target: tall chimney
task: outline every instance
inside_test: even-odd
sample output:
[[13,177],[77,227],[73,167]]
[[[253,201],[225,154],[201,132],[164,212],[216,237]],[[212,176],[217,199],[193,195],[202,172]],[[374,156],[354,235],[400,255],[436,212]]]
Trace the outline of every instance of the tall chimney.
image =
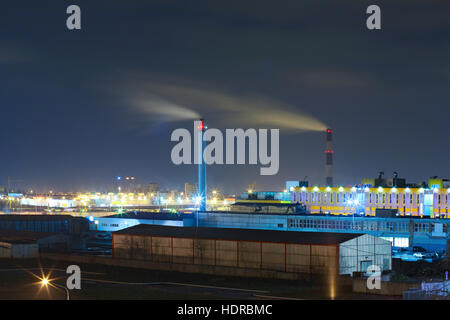
[[326,130],[326,148],[325,152],[326,156],[326,162],[325,166],[326,174],[326,186],[332,187],[333,185],[333,175],[332,171],[333,161],[333,152],[334,154],[332,143],[332,129],[328,128]]
[[200,119],[198,127],[198,147],[199,145],[198,156],[199,161],[198,164],[198,189],[199,197],[201,197],[200,202],[199,211],[206,211],[206,196],[207,198],[206,189],[206,164],[203,158],[203,150],[205,149],[206,143],[203,138],[204,133],[206,128],[204,123],[204,119]]

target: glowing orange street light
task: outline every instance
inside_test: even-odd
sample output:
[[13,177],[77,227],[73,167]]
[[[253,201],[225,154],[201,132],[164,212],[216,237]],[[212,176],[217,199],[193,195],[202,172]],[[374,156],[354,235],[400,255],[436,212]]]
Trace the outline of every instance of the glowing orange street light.
[[64,286],[59,285],[55,283],[50,282],[48,278],[49,277],[43,277],[40,283],[41,283],[41,287],[42,286],[48,287],[49,285],[52,286],[62,289],[64,289],[66,293],[66,299],[69,300],[70,300],[70,297],[69,290]]

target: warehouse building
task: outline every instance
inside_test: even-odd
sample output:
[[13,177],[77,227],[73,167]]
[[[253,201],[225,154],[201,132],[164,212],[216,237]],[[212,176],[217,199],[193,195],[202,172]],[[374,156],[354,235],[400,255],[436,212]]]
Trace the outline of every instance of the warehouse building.
[[187,218],[192,220],[192,214],[156,212],[127,212],[125,213],[102,217],[92,217],[90,225],[90,229],[99,231],[112,232],[117,231],[137,225],[144,224],[174,226],[184,226],[184,222]]
[[64,252],[68,250],[69,241],[69,237],[66,235],[55,233],[23,231],[8,230],[0,230],[0,258],[31,258],[38,257],[39,252],[46,252],[53,251]]
[[49,232],[69,234],[78,234],[89,230],[89,222],[84,218],[67,215],[57,215],[25,214],[5,214],[0,216],[0,230],[32,231],[33,232]]
[[59,234],[59,238],[65,239],[58,242],[66,244],[64,245],[58,245],[61,251],[66,251],[72,249],[76,249],[83,248],[85,244],[81,236],[85,232],[89,231],[89,222],[87,219],[80,217],[75,217],[68,215],[61,215],[17,214],[5,214],[0,216],[0,234],[3,232],[15,232],[18,234],[21,232],[25,232],[40,233],[44,237],[49,234]]
[[228,267],[251,270],[264,270],[281,272],[309,274],[353,274],[353,272],[365,272],[368,266],[375,264],[379,266],[381,270],[391,270],[391,242],[366,234],[327,233],[240,229],[178,227],[147,225],[138,225],[113,233],[113,259],[137,260],[160,263]]
[[19,259],[34,258],[38,257],[39,253],[38,243],[24,240],[8,240],[6,241],[0,240],[0,258],[10,258]]

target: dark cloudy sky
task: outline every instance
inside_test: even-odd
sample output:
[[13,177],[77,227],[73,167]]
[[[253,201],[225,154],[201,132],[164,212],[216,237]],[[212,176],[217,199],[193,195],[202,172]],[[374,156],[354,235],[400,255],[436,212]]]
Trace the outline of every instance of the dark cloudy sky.
[[[29,1],[2,1],[0,8],[0,101],[2,122],[0,128],[0,184],[5,184],[8,176],[23,181],[15,185],[29,188],[76,190],[108,187],[116,175],[135,175],[140,183],[158,182],[167,187],[181,187],[185,181],[196,182],[195,166],[174,166],[170,160],[170,134],[176,128],[193,126],[190,120],[165,122],[159,115],[142,112],[135,104],[162,85],[171,84],[172,95],[178,95],[173,85],[198,92],[188,107],[207,117],[209,127],[232,128],[240,126],[241,112],[234,110],[225,114],[215,109],[205,97],[220,92],[224,100],[237,99],[245,102],[237,107],[259,114],[257,101],[274,101],[274,111],[282,104],[292,113],[332,127],[335,133],[335,184],[359,183],[362,177],[373,177],[382,169],[389,175],[395,170],[411,181],[422,181],[433,175],[450,178],[450,107],[449,103],[450,49],[450,1],[330,1],[244,1],[168,1],[125,0]],[[259,166],[214,166],[208,168],[208,185],[239,193],[250,183],[256,182],[260,189],[282,189],[285,180],[308,178],[312,183],[324,184],[324,133],[316,131],[291,131],[280,129],[280,172],[274,176],[259,176]],[[66,7],[75,3],[82,8],[82,31],[66,30]],[[382,31],[366,30],[366,7],[377,3],[382,9]],[[252,127],[272,128],[269,123]]]

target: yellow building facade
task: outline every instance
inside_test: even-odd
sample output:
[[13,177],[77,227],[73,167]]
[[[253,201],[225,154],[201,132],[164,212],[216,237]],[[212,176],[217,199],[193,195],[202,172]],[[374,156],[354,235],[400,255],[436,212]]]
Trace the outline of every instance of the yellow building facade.
[[347,215],[352,214],[371,215],[375,215],[376,209],[396,209],[400,215],[412,216],[448,217],[450,208],[449,204],[450,192],[450,188],[440,188],[436,187],[432,188],[387,188],[353,187],[349,188],[339,187],[297,187],[292,193],[292,202],[300,202],[306,205],[311,213],[318,213],[341,214]]

